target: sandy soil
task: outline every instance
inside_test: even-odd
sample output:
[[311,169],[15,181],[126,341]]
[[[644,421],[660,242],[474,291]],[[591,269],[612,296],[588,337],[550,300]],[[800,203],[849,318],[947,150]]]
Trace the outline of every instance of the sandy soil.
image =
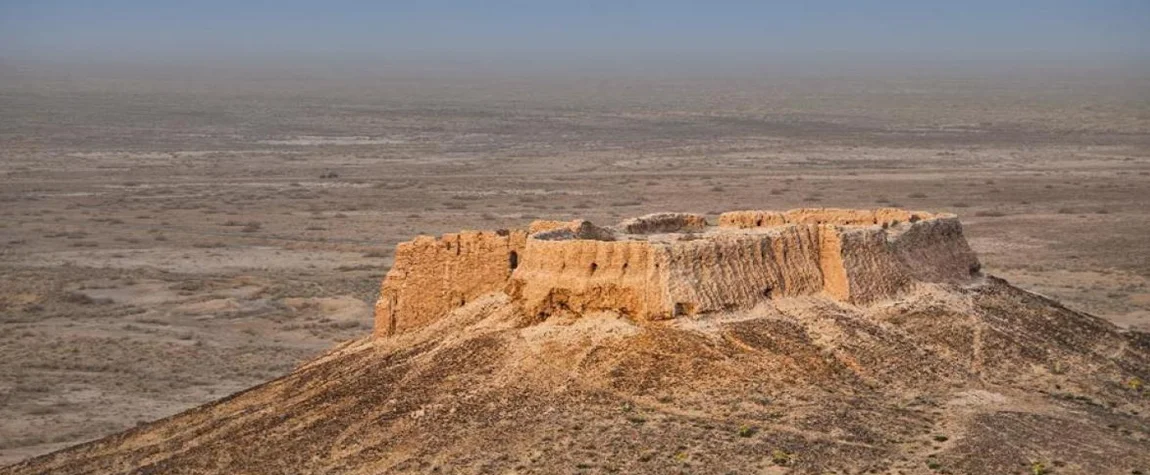
[[846,76],[735,76],[706,79],[682,77],[363,74],[339,77],[240,72],[69,71],[0,64],[0,465],[164,417],[275,377],[338,343],[369,332],[371,307],[395,244],[416,234],[523,226],[536,217],[610,222],[651,211],[677,210],[708,213],[737,208],[854,207],[894,206],[955,212],[964,218],[967,236],[989,273],[1125,326],[1150,329],[1150,91],[1150,78],[1121,72],[1014,75],[964,73]]

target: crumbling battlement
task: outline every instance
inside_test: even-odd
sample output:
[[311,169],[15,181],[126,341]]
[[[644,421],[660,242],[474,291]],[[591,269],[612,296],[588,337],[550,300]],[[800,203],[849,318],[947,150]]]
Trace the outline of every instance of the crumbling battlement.
[[394,264],[383,280],[379,298],[375,306],[375,336],[397,334],[426,324],[478,297],[503,288],[517,265],[527,241],[527,231],[467,231],[454,234],[445,234],[439,239],[422,235],[412,241],[401,243],[396,247]]
[[718,226],[708,226],[702,215],[661,213],[628,220],[607,229],[584,221],[535,221],[527,231],[491,231],[448,234],[439,239],[423,236],[397,246],[395,264],[384,279],[375,313],[376,337],[396,334],[424,326],[476,298],[494,292],[505,292],[526,314],[542,318],[561,313],[576,315],[594,311],[612,311],[636,320],[657,320],[753,306],[776,299],[819,293],[849,303],[862,305],[894,297],[918,282],[964,283],[978,274],[979,262],[965,241],[958,217],[890,208],[873,210],[799,209],[788,211],[737,211],[721,214]]
[[827,208],[801,208],[783,212],[764,210],[731,211],[721,214],[719,218],[719,226],[725,227],[748,228],[778,226],[786,224],[813,224],[864,225],[890,225],[902,222],[915,222],[919,220],[933,218],[933,214],[921,211],[911,211],[895,208],[882,208],[870,210],[839,209]]
[[701,215],[685,213],[656,213],[625,220],[617,226],[621,232],[632,234],[648,234],[704,231],[707,226],[706,218]]

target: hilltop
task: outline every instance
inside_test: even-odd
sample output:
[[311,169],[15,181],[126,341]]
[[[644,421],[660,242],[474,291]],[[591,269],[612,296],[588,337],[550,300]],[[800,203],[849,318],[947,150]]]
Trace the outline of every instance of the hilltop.
[[1150,336],[1074,310],[983,273],[956,216],[895,209],[865,210],[802,209],[785,212],[741,211],[722,214],[716,227],[697,215],[663,212],[604,227],[584,221],[537,221],[527,228],[421,237],[398,246],[394,265],[382,283],[373,335],[348,342],[284,377],[207,405],[103,439],[20,463],[0,473],[228,472],[653,473],[784,473],[1150,473],[1150,394],[1142,383],[1150,378]]

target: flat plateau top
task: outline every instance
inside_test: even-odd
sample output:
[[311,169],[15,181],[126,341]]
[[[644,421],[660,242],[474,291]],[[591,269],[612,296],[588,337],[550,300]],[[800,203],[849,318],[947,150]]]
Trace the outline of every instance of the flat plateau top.
[[529,231],[533,238],[553,241],[574,240],[674,242],[744,234],[766,234],[797,225],[831,225],[846,228],[876,228],[891,229],[897,232],[903,224],[942,219],[955,219],[954,215],[889,208],[869,209],[801,208],[785,211],[754,210],[732,211],[721,214],[716,225],[711,225],[703,215],[688,213],[656,213],[629,219],[613,226],[601,227],[584,220],[566,221],[536,221],[531,224]]

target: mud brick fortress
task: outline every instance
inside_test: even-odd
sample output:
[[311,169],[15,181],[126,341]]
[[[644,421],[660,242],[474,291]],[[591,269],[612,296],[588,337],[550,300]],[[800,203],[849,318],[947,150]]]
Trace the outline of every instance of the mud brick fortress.
[[536,221],[525,230],[467,231],[439,237],[421,236],[397,246],[394,265],[385,277],[375,309],[375,337],[386,337],[427,325],[454,310],[490,293],[504,293],[528,314],[542,319],[561,313],[576,315],[597,311],[611,311],[637,321],[652,321],[698,315],[721,310],[746,309],[780,299],[817,294],[857,306],[893,298],[920,282],[961,284],[979,276],[980,264],[966,242],[957,216],[889,208],[872,210],[798,209],[787,211],[735,211],[722,214],[713,226],[702,215],[661,212],[633,219],[605,228],[586,221]]

